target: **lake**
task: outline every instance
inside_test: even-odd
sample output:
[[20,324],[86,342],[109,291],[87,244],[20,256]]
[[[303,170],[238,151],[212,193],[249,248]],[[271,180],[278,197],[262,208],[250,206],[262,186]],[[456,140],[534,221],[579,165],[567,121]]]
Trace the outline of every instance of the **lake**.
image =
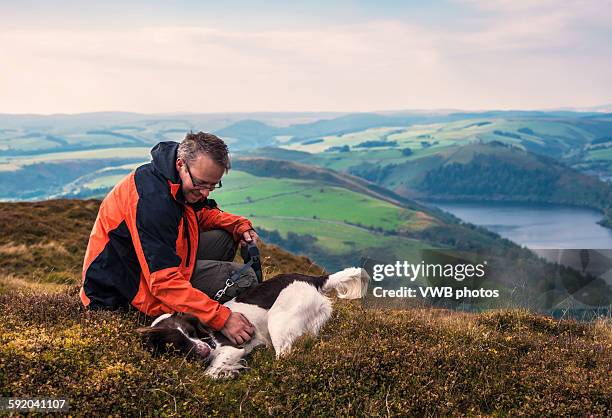
[[427,204],[435,206],[452,214],[463,220],[486,228],[521,245],[531,248],[588,249],[612,249],[612,229],[605,228],[596,223],[603,218],[601,213],[595,210],[557,205],[505,203],[501,202],[488,203],[442,202],[427,202]]

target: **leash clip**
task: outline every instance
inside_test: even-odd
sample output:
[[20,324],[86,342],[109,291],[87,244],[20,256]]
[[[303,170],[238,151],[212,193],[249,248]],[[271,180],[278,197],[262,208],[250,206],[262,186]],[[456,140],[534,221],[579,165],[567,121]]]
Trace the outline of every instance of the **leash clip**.
[[235,282],[230,279],[232,278],[228,278],[226,281],[225,287],[224,288],[219,290],[215,295],[214,299],[218,301],[222,297],[223,297],[227,290],[228,289],[236,284],[235,283]]

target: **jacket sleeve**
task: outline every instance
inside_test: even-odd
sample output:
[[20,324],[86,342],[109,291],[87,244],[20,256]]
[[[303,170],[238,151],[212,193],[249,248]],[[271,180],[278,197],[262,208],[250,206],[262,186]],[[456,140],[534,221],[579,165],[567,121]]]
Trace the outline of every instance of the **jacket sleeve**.
[[253,229],[251,222],[246,218],[240,216],[227,213],[215,207],[216,208],[204,208],[198,212],[198,222],[203,231],[214,229],[223,229],[232,234],[235,241],[242,239],[242,235],[245,231]]
[[231,312],[228,308],[211,299],[204,293],[192,287],[190,282],[182,275],[180,268],[182,261],[176,250],[176,244],[180,226],[182,221],[181,217],[171,215],[176,211],[168,210],[170,204],[166,204],[153,197],[137,199],[137,204],[132,206],[128,224],[144,278],[151,294],[174,311],[193,314],[206,324],[216,330],[220,330],[224,325]]

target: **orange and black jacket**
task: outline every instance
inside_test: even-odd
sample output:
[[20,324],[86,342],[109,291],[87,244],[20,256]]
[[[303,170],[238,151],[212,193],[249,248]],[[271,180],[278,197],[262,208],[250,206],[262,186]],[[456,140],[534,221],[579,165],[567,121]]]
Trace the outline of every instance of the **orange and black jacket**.
[[190,280],[194,267],[200,231],[218,228],[228,230],[237,242],[244,232],[253,227],[246,218],[226,213],[217,208],[213,199],[197,204],[190,204],[185,201],[181,189],[181,181],[175,166],[178,144],[174,142],[161,142],[152,149],[152,162],[139,167],[115,186],[102,202],[89,240],[83,267],[83,283],[80,294],[83,304],[90,308],[109,308],[114,309],[131,305],[149,316],[175,312],[189,312],[214,329],[221,330],[231,311],[191,286]]

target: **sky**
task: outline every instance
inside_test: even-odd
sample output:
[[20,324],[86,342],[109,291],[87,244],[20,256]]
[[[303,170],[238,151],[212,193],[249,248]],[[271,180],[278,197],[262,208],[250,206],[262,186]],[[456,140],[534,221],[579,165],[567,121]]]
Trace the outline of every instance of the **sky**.
[[461,109],[465,110],[582,108],[612,103],[612,2],[608,0],[490,0],[402,1],[383,0],[286,2],[282,1],[123,0],[87,1],[12,1],[0,0],[0,113],[76,113],[100,111],[127,111],[145,113],[199,112],[330,111],[346,112],[421,109]]

